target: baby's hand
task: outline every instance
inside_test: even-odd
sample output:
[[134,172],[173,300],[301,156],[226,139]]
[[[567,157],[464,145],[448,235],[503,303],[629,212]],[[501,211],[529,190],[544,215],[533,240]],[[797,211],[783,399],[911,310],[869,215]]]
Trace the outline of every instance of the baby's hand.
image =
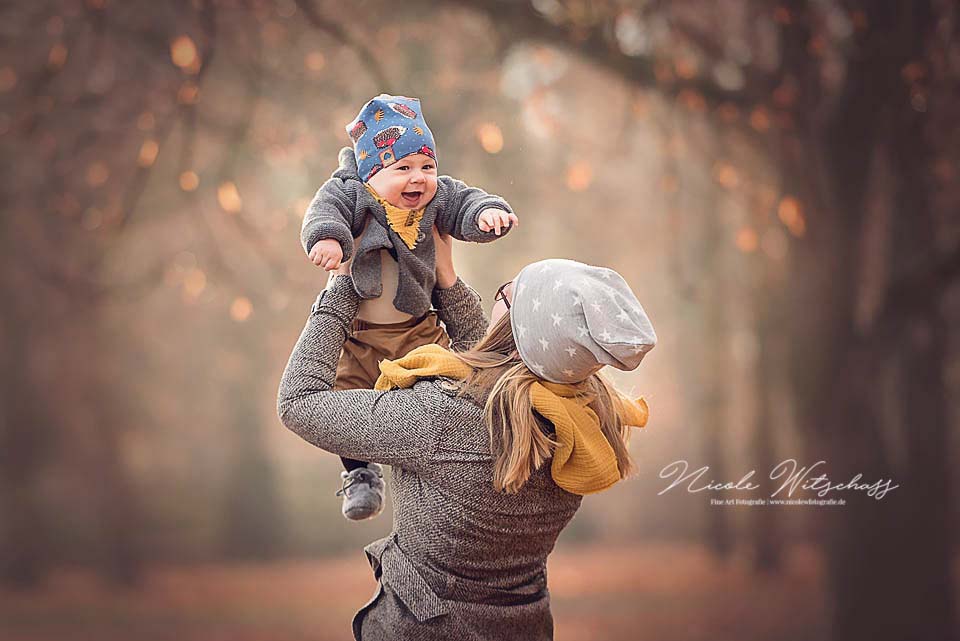
[[516,215],[496,208],[489,208],[480,213],[478,220],[478,226],[481,231],[486,232],[493,230],[498,237],[501,233],[501,228],[508,229],[511,225],[517,225],[519,221]]
[[331,238],[319,240],[310,251],[309,256],[310,260],[316,265],[321,267],[327,271],[331,271],[336,269],[340,266],[343,256],[343,252],[339,242]]

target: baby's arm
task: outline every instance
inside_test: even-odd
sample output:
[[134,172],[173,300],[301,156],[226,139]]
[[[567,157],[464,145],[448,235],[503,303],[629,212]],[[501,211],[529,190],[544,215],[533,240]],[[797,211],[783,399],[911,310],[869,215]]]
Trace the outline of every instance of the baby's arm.
[[[359,234],[364,222],[364,216],[357,212],[358,191],[363,186],[357,180],[343,180],[336,174],[320,187],[307,209],[303,221],[301,232],[301,242],[311,261],[329,271],[337,268],[342,261],[349,260],[353,252],[353,238]],[[341,167],[345,161],[341,151]]]
[[459,240],[471,242],[489,242],[503,235],[519,221],[508,203],[502,198],[466,184],[449,176],[442,176],[437,179],[443,191],[446,201],[438,212],[436,223],[440,233],[450,235]]

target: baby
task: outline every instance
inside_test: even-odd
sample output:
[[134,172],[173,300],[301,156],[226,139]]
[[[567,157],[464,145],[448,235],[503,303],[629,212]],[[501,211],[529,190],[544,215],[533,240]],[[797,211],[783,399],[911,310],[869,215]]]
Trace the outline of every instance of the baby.
[[[400,358],[416,347],[436,342],[448,348],[449,340],[430,304],[435,283],[435,250],[433,229],[462,241],[488,242],[502,236],[519,221],[505,200],[448,176],[438,176],[436,145],[422,114],[419,99],[381,94],[366,103],[354,121],[345,127],[354,145],[339,152],[339,170],[320,188],[306,211],[301,232],[301,241],[313,264],[332,272],[348,261],[361,304],[350,337],[345,344],[338,364],[335,389],[372,389],[379,375],[379,360]],[[342,474],[343,514],[351,520],[373,518],[383,509],[384,487],[380,465],[340,457],[346,470]]]

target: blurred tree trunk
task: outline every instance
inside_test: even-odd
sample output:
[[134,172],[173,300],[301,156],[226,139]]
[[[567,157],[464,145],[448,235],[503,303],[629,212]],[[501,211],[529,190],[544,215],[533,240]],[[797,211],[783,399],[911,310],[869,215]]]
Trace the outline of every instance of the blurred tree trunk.
[[[830,606],[831,639],[842,640],[900,641],[906,639],[951,639],[953,624],[941,604],[952,601],[951,584],[943,578],[951,558],[941,542],[943,522],[930,521],[937,505],[945,507],[941,469],[945,467],[946,448],[921,445],[928,487],[913,487],[910,475],[899,479],[877,430],[882,418],[876,375],[888,353],[875,328],[858,327],[855,315],[860,290],[866,187],[872,152],[887,130],[904,127],[902,108],[910,109],[910,96],[900,71],[908,62],[924,58],[924,39],[932,25],[928,3],[877,3],[866,5],[871,34],[863,44],[862,55],[853,57],[831,122],[821,136],[810,136],[801,149],[820,150],[819,158],[802,153],[802,162],[786,165],[794,170],[824,168],[824,175],[809,181],[805,201],[817,209],[817,226],[811,228],[806,240],[796,245],[790,290],[799,294],[793,297],[794,375],[808,441],[809,465],[820,459],[827,461],[832,482],[845,481],[860,473],[869,482],[888,478],[902,486],[880,501],[859,492],[845,492],[846,507],[825,513],[827,529],[827,595]],[[941,360],[930,351],[943,341],[930,292],[921,292],[925,302],[927,339],[922,347],[907,345],[906,374],[914,374],[930,386],[941,370]],[[937,396],[942,386],[932,385],[920,394],[915,381],[903,398],[921,397],[910,404],[928,420],[905,428],[914,443],[923,441],[915,430],[942,435],[946,420]],[[892,157],[923,170],[922,159],[899,139],[891,149]],[[923,201],[927,186],[920,180],[906,180],[899,185],[902,195]],[[930,237],[897,251],[928,253],[932,249]],[[904,520],[906,515],[923,506],[928,513],[919,524]],[[901,224],[913,224],[916,207],[896,212]],[[916,408],[917,403],[930,403],[925,412]],[[938,494],[923,494],[938,485]]]
[[232,437],[228,447],[232,453],[226,482],[223,523],[223,548],[229,557],[242,559],[267,559],[277,557],[284,546],[286,527],[272,463],[266,451],[263,439],[263,424],[259,411],[262,392],[260,380],[254,373],[267,369],[261,343],[257,341],[257,323],[235,323],[226,333],[228,348],[232,349],[231,367],[223,401],[230,409],[233,424],[229,431]]
[[[948,332],[938,293],[946,289],[937,272],[937,216],[930,197],[933,187],[930,168],[936,133],[931,128],[929,110],[917,111],[904,90],[895,114],[895,125],[889,129],[893,141],[891,163],[899,183],[894,205],[894,229],[897,249],[889,254],[893,285],[888,291],[885,308],[891,317],[886,326],[878,328],[882,337],[893,337],[881,343],[896,345],[902,399],[899,420],[906,456],[901,487],[910,489],[898,496],[896,520],[903,525],[892,528],[906,539],[899,542],[901,549],[913,552],[895,557],[900,582],[910,588],[904,591],[902,610],[915,613],[909,629],[912,638],[954,638],[955,606],[950,562],[953,557],[951,511],[953,505],[948,461],[949,443],[949,402],[945,374],[948,347]],[[960,118],[953,114],[954,129],[960,128]],[[916,293],[925,291],[928,295],[919,298]],[[920,280],[913,283],[919,268]]]
[[37,490],[37,481],[48,459],[51,429],[47,416],[39,411],[43,406],[36,392],[43,388],[30,379],[29,350],[32,323],[25,318],[21,306],[13,302],[18,294],[7,289],[4,294],[6,303],[0,306],[0,355],[2,359],[0,391],[0,580],[14,587],[31,587],[40,581],[46,568],[44,555],[48,541],[46,524]]
[[[766,474],[776,466],[774,434],[777,428],[774,404],[777,375],[786,365],[783,358],[782,339],[777,331],[783,321],[777,312],[782,308],[782,282],[774,283],[775,274],[770,269],[759,271],[759,282],[754,288],[754,324],[758,346],[754,372],[754,393],[756,412],[753,424],[752,459],[756,468]],[[755,570],[763,572],[772,572],[778,570],[781,564],[782,542],[778,518],[779,512],[771,505],[752,510],[753,526],[751,530],[753,554],[752,562]]]
[[[22,256],[23,245],[17,237],[18,228],[15,217],[6,212],[0,219],[0,294],[3,298],[0,308],[0,581],[19,588],[32,587],[43,579],[48,559],[49,529],[39,494],[39,482],[51,457],[54,430],[52,413],[47,412],[49,387],[37,380],[31,350],[37,347],[37,338],[43,336],[42,324],[43,290],[27,279]],[[8,203],[11,194],[5,189],[0,196]]]
[[[700,423],[705,429],[704,458],[710,470],[709,477],[715,479],[728,479],[726,460],[726,445],[729,437],[727,393],[724,382],[729,378],[727,356],[729,352],[729,329],[725,314],[728,293],[726,289],[727,267],[724,261],[723,248],[725,238],[717,210],[706,215],[707,225],[701,270],[702,277],[711,279],[712,286],[703,287],[704,323],[702,330],[704,337],[702,360],[703,366],[694,368],[699,371],[698,387],[702,395],[701,404],[703,419]],[[729,510],[716,507],[705,502],[707,512],[706,535],[707,545],[718,558],[726,559],[732,551],[733,543],[729,520]],[[692,354],[688,363],[696,363],[701,359]]]
[[957,639],[954,623],[956,618],[951,562],[954,556],[951,516],[952,497],[950,476],[948,472],[948,394],[944,379],[945,357],[948,353],[947,326],[936,302],[926,301],[922,308],[910,314],[899,350],[903,398],[902,421],[906,439],[907,469],[900,486],[910,490],[898,496],[896,519],[900,526],[890,523],[896,533],[903,534],[896,567],[900,582],[909,588],[903,590],[904,601],[899,605],[904,611],[914,613],[913,621],[903,623],[914,638],[938,638],[950,641]]
[[224,515],[223,548],[229,557],[240,559],[268,559],[277,557],[284,546],[285,521],[282,513],[272,464],[264,449],[262,434],[262,423],[258,420],[256,396],[248,386],[233,388],[235,392],[230,404],[234,407],[232,432],[233,438],[231,463],[228,471]]
[[[90,341],[81,354],[88,359],[90,374],[87,382],[91,399],[91,412],[97,423],[97,430],[88,437],[96,439],[89,464],[88,478],[93,487],[99,528],[95,558],[98,570],[105,577],[118,585],[133,586],[141,582],[144,559],[141,537],[143,533],[143,520],[139,497],[128,467],[123,447],[123,439],[128,430],[135,429],[128,399],[129,389],[118,368],[113,367],[115,355],[120,352],[117,333],[111,331],[102,301],[88,303]],[[84,303],[78,301],[77,308]]]

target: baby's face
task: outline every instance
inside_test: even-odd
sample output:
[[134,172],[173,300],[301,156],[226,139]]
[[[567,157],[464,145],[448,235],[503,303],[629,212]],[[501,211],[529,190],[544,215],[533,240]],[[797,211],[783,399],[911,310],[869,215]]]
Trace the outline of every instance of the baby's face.
[[384,199],[392,205],[402,209],[418,209],[429,203],[437,192],[437,172],[435,159],[420,153],[406,156],[374,174],[368,181],[369,185]]

